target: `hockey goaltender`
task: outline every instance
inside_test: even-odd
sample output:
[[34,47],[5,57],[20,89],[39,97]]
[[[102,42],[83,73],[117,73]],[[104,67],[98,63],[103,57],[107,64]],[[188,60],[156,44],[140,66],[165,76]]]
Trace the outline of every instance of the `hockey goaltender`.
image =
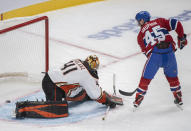
[[44,92],[46,97],[46,101],[24,101],[16,103],[16,108],[15,112],[16,114],[16,118],[23,118],[27,117],[32,118],[58,118],[65,117],[69,116],[68,109],[68,101],[74,101],[83,102],[89,100],[93,100],[98,102],[111,108],[115,108],[117,104],[118,105],[123,105],[123,102],[121,98],[115,96],[109,95],[106,91],[102,91],[102,89],[99,85],[98,81],[99,79],[97,71],[100,63],[98,57],[95,55],[90,55],[83,61],[79,59],[71,60],[70,62],[66,63],[58,70],[49,70],[45,75],[42,81],[42,88]]

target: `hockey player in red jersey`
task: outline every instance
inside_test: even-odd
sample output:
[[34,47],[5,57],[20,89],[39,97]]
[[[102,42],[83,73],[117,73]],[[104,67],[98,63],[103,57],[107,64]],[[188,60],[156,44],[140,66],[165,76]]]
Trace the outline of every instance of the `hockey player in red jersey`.
[[177,34],[178,38],[178,48],[183,49],[187,44],[186,34],[184,34],[183,26],[182,26],[181,22],[175,19],[170,19],[158,18],[154,20],[150,20],[150,16],[149,12],[145,11],[140,11],[142,12],[137,13],[135,18],[141,28],[137,38],[138,43],[142,51],[146,56],[147,58],[140,81],[139,85],[137,89],[136,95],[134,103],[134,106],[137,107],[140,105],[143,100],[148,88],[148,86],[160,67],[164,69],[164,74],[170,86],[170,90],[172,91],[174,98],[175,98],[174,103],[178,105],[182,105],[183,104],[182,99],[182,95],[180,83],[178,77],[178,72],[176,58],[174,53],[176,50],[175,45],[176,47],[176,44],[173,39],[169,32],[174,30]]
[[63,65],[63,67],[58,70],[50,70],[45,76],[42,82],[42,87],[44,92],[46,96],[46,100],[49,101],[62,101],[64,98],[68,101],[82,101],[90,99],[114,108],[118,102],[115,102],[112,96],[107,93],[107,92],[103,91],[98,82],[98,75],[97,70],[99,66],[99,60],[97,56],[95,55],[91,55],[87,57],[85,61],[83,61],[79,59],[72,60],[69,62]]

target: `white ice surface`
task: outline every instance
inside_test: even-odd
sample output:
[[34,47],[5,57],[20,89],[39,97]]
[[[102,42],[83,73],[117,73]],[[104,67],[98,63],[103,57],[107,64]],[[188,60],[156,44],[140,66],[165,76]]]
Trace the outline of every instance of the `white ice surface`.
[[[185,10],[191,10],[191,1],[187,0],[162,0],[158,1],[154,0],[105,0],[107,1],[88,4],[59,10],[43,14],[48,16],[50,20],[50,54],[51,68],[58,66],[67,61],[73,58],[80,58],[84,59],[88,54],[95,54],[99,56],[101,63],[101,67],[99,71],[100,77],[100,83],[103,89],[109,91],[107,92],[112,93],[112,74],[116,73],[116,88],[131,91],[137,87],[146,58],[143,54],[133,55],[140,52],[139,46],[137,45],[136,40],[137,33],[133,32],[132,30],[123,32],[119,37],[112,37],[108,39],[98,40],[87,37],[90,35],[96,34],[104,30],[111,29],[116,26],[123,24],[134,18],[136,13],[141,10],[148,10],[152,16],[159,17],[163,17],[167,18],[181,14]],[[109,113],[105,121],[102,121],[100,116],[75,123],[57,126],[47,126],[49,127],[28,125],[11,121],[0,120],[1,131],[18,131],[22,130],[33,131],[53,131],[51,130],[60,131],[127,131],[189,131],[191,127],[190,123],[191,119],[191,103],[190,99],[191,93],[191,84],[190,80],[191,70],[191,63],[190,59],[191,53],[191,36],[188,35],[189,44],[182,51],[178,50],[176,53],[179,71],[179,78],[181,83],[183,95],[184,109],[182,112],[173,103],[173,97],[168,84],[161,69],[159,71],[151,83],[149,89],[141,106],[136,112],[133,113],[132,104],[134,97],[127,97],[121,96],[124,100],[124,106],[119,107]],[[0,103],[2,103],[8,99],[12,100],[37,90],[41,90],[41,85],[32,83],[23,82],[12,80],[12,82],[6,81],[0,83]],[[185,33],[190,34],[191,32],[191,20],[182,22],[185,29]]]

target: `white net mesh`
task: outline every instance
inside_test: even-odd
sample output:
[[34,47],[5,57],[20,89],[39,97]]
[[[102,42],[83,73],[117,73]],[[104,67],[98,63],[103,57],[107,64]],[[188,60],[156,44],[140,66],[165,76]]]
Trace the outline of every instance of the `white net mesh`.
[[[41,79],[42,73],[40,72],[45,72],[46,63],[45,46],[45,22],[46,21],[42,20],[31,24],[27,24],[27,25],[14,30],[9,31],[5,33],[0,34],[0,62],[1,60],[0,69],[0,78],[13,77],[26,77],[39,80]],[[34,18],[28,18],[26,19],[17,19],[9,21],[1,22],[0,25],[0,29],[5,29],[8,27],[12,27],[14,26],[30,20],[34,20]]]

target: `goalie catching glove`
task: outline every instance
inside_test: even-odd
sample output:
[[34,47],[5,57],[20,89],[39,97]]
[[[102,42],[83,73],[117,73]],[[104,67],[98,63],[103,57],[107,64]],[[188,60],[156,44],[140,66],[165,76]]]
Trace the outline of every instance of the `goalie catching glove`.
[[103,104],[107,106],[110,106],[110,108],[115,108],[117,104],[118,105],[123,105],[123,101],[122,98],[115,96],[110,95],[105,91],[104,90],[102,96],[98,101],[97,99],[98,102]]

